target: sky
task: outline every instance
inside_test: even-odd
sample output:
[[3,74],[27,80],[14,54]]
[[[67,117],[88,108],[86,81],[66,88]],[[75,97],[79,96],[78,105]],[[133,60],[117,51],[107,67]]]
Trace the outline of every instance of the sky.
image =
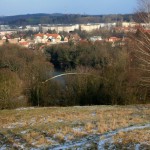
[[98,15],[105,14],[120,14],[133,13],[136,7],[137,1],[138,0],[0,0],[0,16],[6,16],[24,14],[44,13],[48,13],[48,14],[52,13],[77,14],[94,14]]

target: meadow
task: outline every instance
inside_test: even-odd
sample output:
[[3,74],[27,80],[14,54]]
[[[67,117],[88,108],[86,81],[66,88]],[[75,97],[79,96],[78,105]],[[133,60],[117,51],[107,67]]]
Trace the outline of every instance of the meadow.
[[[117,106],[90,106],[58,107],[47,107],[43,108],[37,107],[21,108],[13,110],[0,110],[0,149],[13,149],[11,148],[22,149],[26,148],[28,149],[32,148],[36,149],[41,148],[39,149],[46,148],[55,146],[69,142],[79,140],[90,135],[102,135],[106,133],[120,129],[137,125],[142,125],[150,123],[150,105],[148,104],[146,105],[139,105]],[[119,139],[123,139],[122,142],[125,145],[132,142],[138,143],[145,142],[147,147],[150,145],[149,140],[149,135],[150,127],[145,129],[137,130],[126,132],[120,132],[113,137],[115,143],[121,145],[118,143]]]

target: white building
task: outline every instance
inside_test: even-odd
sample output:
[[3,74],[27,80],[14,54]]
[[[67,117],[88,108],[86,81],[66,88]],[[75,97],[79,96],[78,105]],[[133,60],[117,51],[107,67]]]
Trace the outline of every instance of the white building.
[[42,30],[45,34],[48,30],[53,30],[51,31],[55,30],[57,33],[64,32],[62,31],[67,32],[68,32],[68,33],[77,29],[78,30],[79,29],[79,25],[77,24],[75,25],[48,25],[42,26]]
[[95,42],[95,41],[99,41],[103,40],[101,36],[94,36],[90,38],[90,41]]
[[33,26],[27,25],[29,26],[26,26],[25,30],[28,31],[30,30],[35,32],[39,32],[40,28],[39,26]]
[[134,22],[122,22],[122,27],[134,27],[140,24],[137,24],[139,23]]

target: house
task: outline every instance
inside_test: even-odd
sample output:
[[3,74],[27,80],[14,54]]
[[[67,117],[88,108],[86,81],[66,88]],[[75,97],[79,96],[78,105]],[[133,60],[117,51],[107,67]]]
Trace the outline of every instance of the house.
[[113,43],[121,40],[121,38],[115,37],[110,37],[108,40],[108,42],[113,42]]
[[92,36],[94,37],[90,37],[90,41],[94,42],[97,41],[102,41],[102,37],[100,36]]
[[16,44],[18,44],[19,40],[19,38],[12,38],[14,39],[9,39],[9,43]]
[[40,33],[33,36],[35,37],[34,40],[35,38],[35,43],[42,43],[43,36],[44,35]]
[[2,39],[4,41],[8,38],[5,36],[3,36]]
[[75,42],[75,43],[80,41],[81,40],[80,36],[76,33],[70,33],[69,37],[68,35],[68,40],[71,41]]
[[29,47],[29,42],[25,41],[21,42],[19,42],[19,45],[27,48]]
[[69,42],[68,37],[64,37],[64,42],[68,42],[68,40]]
[[59,43],[61,40],[61,36],[58,34],[46,34],[46,36],[48,37],[48,41],[49,39],[52,43],[53,42]]
[[110,42],[113,48],[114,47],[118,45],[121,45],[122,41],[122,39],[117,37],[111,37],[107,39],[106,38],[106,42]]
[[35,37],[35,43],[47,43],[49,41],[53,43],[59,43],[61,40],[61,36],[58,34],[50,34],[46,33],[48,34],[38,33],[40,34],[36,34]]
[[29,41],[28,43],[25,39],[21,39],[18,44],[21,46],[28,48],[29,46]]

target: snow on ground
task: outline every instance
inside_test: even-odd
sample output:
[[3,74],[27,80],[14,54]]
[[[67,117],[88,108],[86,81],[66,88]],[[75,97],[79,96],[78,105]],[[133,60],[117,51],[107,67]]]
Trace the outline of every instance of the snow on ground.
[[[113,136],[119,133],[120,132],[126,132],[136,130],[144,129],[150,127],[150,124],[146,124],[144,125],[138,126],[134,126],[120,129],[115,131],[113,131],[100,135],[94,135],[88,136],[85,138],[80,139],[79,141],[67,143],[54,147],[50,147],[49,149],[58,150],[63,150],[76,149],[74,148],[78,149],[78,148],[80,149],[81,147],[86,149],[87,148],[94,148],[95,146],[93,143],[96,143],[96,148],[97,147],[96,149],[100,150],[115,149],[114,141],[113,140]],[[135,150],[139,150],[141,145],[142,144],[136,144],[134,145],[135,149]]]
[[[31,149],[35,150],[46,149],[76,149],[80,150],[83,146],[86,149],[97,149],[104,150],[109,148],[111,149],[115,148],[113,137],[120,132],[127,132],[135,130],[141,130],[145,128],[150,128],[149,120],[148,118],[150,113],[149,109],[145,109],[144,106],[142,111],[139,111],[139,109],[132,110],[132,108],[128,108],[106,107],[102,107],[96,106],[92,107],[84,106],[86,107],[76,106],[71,108],[65,109],[67,108],[33,108],[35,107],[17,109],[12,111],[12,115],[8,110],[5,115],[0,115],[0,119],[2,119],[1,127],[0,132],[0,150],[6,149],[10,150],[15,148],[18,149]],[[148,145],[147,143],[136,143],[130,147],[137,150],[142,148],[143,144]],[[144,125],[139,125],[143,123],[148,123]],[[101,128],[105,130],[101,131]],[[4,113],[5,111],[1,112]],[[138,125],[134,124],[140,124]]]

